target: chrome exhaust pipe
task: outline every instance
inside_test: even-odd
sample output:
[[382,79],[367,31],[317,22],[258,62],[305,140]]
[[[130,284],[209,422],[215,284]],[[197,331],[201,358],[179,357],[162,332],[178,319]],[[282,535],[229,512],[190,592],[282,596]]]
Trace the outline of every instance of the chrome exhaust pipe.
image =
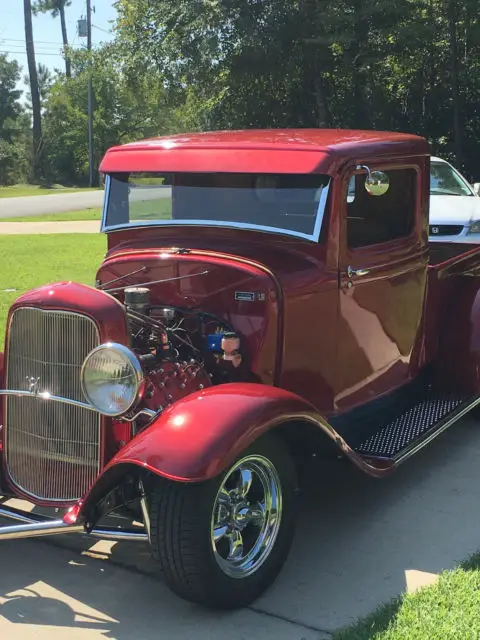
[[[47,516],[29,513],[21,511],[12,507],[0,507],[0,518],[9,518],[20,522],[23,524],[0,526],[0,539],[17,539],[46,536],[71,533],[86,533],[83,524],[68,524],[61,520],[55,520]],[[89,535],[100,539],[112,541],[130,541],[149,542],[148,534],[144,531],[136,531],[128,529],[109,529],[105,527],[97,527],[90,532]]]

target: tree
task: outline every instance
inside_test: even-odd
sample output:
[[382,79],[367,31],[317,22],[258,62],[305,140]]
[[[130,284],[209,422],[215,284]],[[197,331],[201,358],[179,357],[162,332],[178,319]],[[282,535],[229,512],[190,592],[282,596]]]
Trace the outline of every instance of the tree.
[[[44,107],[48,96],[48,92],[52,85],[54,80],[50,69],[41,63],[38,63],[37,68],[38,83],[41,111],[43,116]],[[32,97],[30,92],[27,92],[26,97],[26,102],[27,110],[31,112],[32,110]],[[25,75],[24,80],[25,84],[29,84],[29,78]]]
[[87,100],[87,79],[91,68],[95,105],[94,117],[95,153],[95,165],[97,166],[108,147],[140,138],[166,133],[180,128],[175,109],[168,107],[165,90],[160,73],[153,71],[147,74],[128,75],[125,66],[119,62],[119,54],[116,45],[105,45],[90,53],[85,51],[72,51],[72,77],[57,76],[47,94],[44,113],[45,157],[45,170],[50,181],[79,184],[88,180],[89,167],[88,118],[85,107]]
[[41,114],[41,110],[37,70],[35,59],[35,53],[33,37],[32,16],[31,0],[24,0],[24,13],[25,33],[27,56],[29,73],[31,98],[32,102],[33,124],[33,174],[34,178],[38,179],[40,175],[40,156],[42,135]]
[[66,22],[65,8],[71,5],[71,0],[36,0],[32,8],[34,14],[51,12],[52,18],[60,17],[62,37],[64,52],[66,77],[71,78],[71,61],[69,51],[69,45]]
[[20,101],[21,91],[17,90],[16,86],[20,78],[20,67],[16,61],[9,61],[5,55],[0,55],[0,185],[12,184],[26,177],[27,159],[26,153],[28,125]]
[[476,148],[480,132],[478,109],[480,102],[480,23],[477,0],[280,0],[150,0],[115,0],[118,16],[115,32],[121,63],[133,74],[155,69],[163,76],[170,104],[174,107],[189,103],[189,121],[202,128],[235,127],[336,127],[401,130],[419,134],[428,138],[434,153],[440,154],[480,177]]

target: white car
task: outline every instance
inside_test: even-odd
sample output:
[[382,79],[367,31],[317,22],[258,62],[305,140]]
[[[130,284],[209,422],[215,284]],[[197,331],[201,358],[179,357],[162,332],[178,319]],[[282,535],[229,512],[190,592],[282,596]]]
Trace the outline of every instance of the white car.
[[431,157],[430,186],[429,240],[437,242],[453,242],[480,243],[480,199],[478,195],[480,191],[480,182],[472,186],[448,161],[435,157]]

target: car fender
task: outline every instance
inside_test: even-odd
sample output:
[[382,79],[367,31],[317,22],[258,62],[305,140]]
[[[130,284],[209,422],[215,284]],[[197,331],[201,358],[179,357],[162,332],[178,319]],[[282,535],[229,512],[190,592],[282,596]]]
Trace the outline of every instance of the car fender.
[[390,472],[390,468],[377,468],[364,458],[353,451],[311,404],[294,393],[273,386],[251,383],[227,383],[196,392],[174,403],[147,427],[122,448],[105,468],[90,491],[68,517],[77,517],[99,501],[122,480],[131,468],[142,469],[173,481],[192,483],[206,481],[216,476],[229,467],[244,450],[264,433],[286,423],[300,422],[312,424],[319,429],[319,437],[326,436],[332,440],[342,454],[349,458],[366,473],[375,476],[380,476]]
[[480,394],[480,277],[462,277],[457,288],[456,294],[452,298],[448,312],[442,323],[442,329],[440,333],[436,363],[436,373],[440,382],[447,384],[450,388],[453,382],[461,390],[474,395]]

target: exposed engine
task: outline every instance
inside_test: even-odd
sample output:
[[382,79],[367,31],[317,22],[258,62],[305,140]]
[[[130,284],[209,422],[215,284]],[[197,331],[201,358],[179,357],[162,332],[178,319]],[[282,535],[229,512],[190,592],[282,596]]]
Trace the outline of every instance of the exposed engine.
[[229,382],[252,380],[252,376],[241,348],[240,338],[230,326],[216,316],[205,312],[171,306],[162,306],[152,305],[150,299],[150,290],[146,287],[129,287],[124,290],[124,303],[126,308],[132,347],[139,357],[145,370],[147,382],[145,397],[146,404],[158,410],[165,408],[180,398],[209,386]]

